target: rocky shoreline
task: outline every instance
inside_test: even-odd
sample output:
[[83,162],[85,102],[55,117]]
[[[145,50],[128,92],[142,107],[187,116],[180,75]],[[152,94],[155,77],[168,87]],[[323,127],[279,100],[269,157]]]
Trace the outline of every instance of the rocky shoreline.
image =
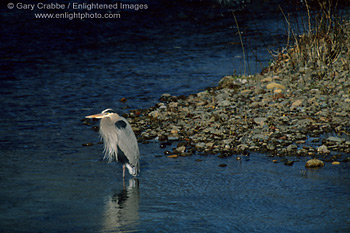
[[[239,160],[241,155],[249,155],[250,150],[265,153],[272,157],[291,156],[307,156],[315,159],[305,165],[311,167],[324,166],[323,161],[337,164],[350,161],[350,31],[349,22],[345,22],[330,33],[314,35],[310,33],[299,37],[294,47],[278,54],[274,62],[259,74],[248,76],[227,76],[221,79],[217,86],[188,96],[173,96],[169,94],[162,94],[159,103],[148,109],[134,110],[124,115],[129,121],[140,142],[146,143],[152,140],[159,141],[161,148],[176,143],[176,148],[163,152],[167,156],[173,158],[180,156],[189,156],[197,152],[207,154],[214,154],[220,157],[235,156]],[[287,160],[286,165],[294,164]],[[123,98],[122,102],[127,101]]]
[[[188,156],[197,151],[209,154],[217,154],[224,157],[237,154],[246,154],[251,151],[267,152],[274,156],[294,155],[303,156],[329,155],[331,150],[350,154],[350,140],[346,140],[343,136],[349,134],[350,120],[350,87],[348,72],[339,73],[329,84],[326,80],[305,83],[306,77],[300,73],[286,76],[271,74],[258,75],[238,78],[227,76],[220,81],[218,87],[208,89],[199,93],[188,96],[172,96],[166,93],[160,98],[160,102],[151,108],[143,110],[136,110],[127,115],[128,119],[141,142],[157,139],[162,143],[170,141],[180,141],[176,149],[169,154],[181,156]],[[323,145],[316,147],[305,145],[310,138],[315,143],[319,142]],[[325,95],[319,90],[326,87],[336,93]],[[323,137],[324,133],[335,132],[338,136]],[[339,160],[340,156],[336,156],[331,160]],[[298,76],[303,77],[297,81]]]
[[227,76],[221,79],[217,87],[209,88],[201,92],[187,96],[172,96],[168,94],[162,94],[159,103],[149,109],[135,110],[126,115],[138,137],[139,141],[145,143],[151,140],[158,140],[162,146],[177,141],[177,147],[171,151],[166,151],[165,154],[170,157],[188,156],[198,152],[208,154],[214,154],[220,157],[247,155],[251,150],[266,153],[271,156],[307,156],[319,158],[327,162],[350,162],[350,73],[347,65],[343,63],[341,59],[326,66],[317,66],[310,64],[295,66],[282,56],[261,74],[250,76]]

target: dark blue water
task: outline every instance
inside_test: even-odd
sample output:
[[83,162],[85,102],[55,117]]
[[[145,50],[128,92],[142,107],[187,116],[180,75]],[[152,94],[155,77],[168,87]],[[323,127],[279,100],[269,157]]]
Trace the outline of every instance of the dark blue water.
[[[125,12],[120,20],[34,20],[32,12],[1,8],[1,101],[2,107],[0,125],[1,144],[0,171],[0,232],[252,232],[348,232],[350,228],[350,177],[349,166],[343,163],[337,167],[329,164],[318,170],[306,170],[304,166],[306,159],[301,159],[291,167],[272,163],[270,158],[260,154],[253,154],[239,162],[234,158],[220,159],[215,156],[196,156],[172,159],[162,156],[164,151],[157,142],[140,145],[142,159],[140,180],[126,179],[124,185],[121,176],[121,166],[101,160],[103,147],[98,144],[98,135],[80,122],[85,115],[96,113],[108,107],[112,107],[122,113],[134,109],[150,107],[156,103],[161,94],[187,95],[215,85],[223,76],[235,73],[256,73],[271,60],[265,47],[273,48],[284,45],[286,38],[283,17],[277,13],[277,7],[252,5],[247,8],[236,4],[220,6],[216,3],[199,3],[194,1],[148,3],[151,9],[141,12]],[[244,71],[242,52],[236,26],[230,10],[235,7],[240,10],[236,14],[243,35],[248,67]],[[82,143],[94,142],[93,147],[83,147]],[[118,101],[124,97],[128,99],[125,104]],[[229,165],[223,168],[218,165],[223,163]]]

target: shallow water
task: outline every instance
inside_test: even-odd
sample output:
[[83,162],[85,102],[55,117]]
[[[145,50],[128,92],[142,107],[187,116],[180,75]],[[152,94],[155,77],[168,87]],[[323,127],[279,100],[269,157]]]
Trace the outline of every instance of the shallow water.
[[[142,171],[137,181],[127,177],[124,185],[121,176],[121,166],[101,160],[103,147],[98,143],[98,135],[79,121],[86,115],[98,112],[110,106],[122,112],[154,105],[162,94],[187,95],[215,85],[223,75],[232,74],[234,70],[243,74],[242,52],[232,16],[225,11],[213,7],[208,15],[201,7],[196,14],[193,5],[170,5],[167,12],[158,11],[157,7],[164,7],[160,1],[154,10],[143,13],[131,13],[122,21],[45,21],[33,20],[29,12],[1,9],[1,16],[8,24],[1,24],[1,98],[2,106],[0,126],[1,143],[0,172],[0,232],[183,232],[348,232],[350,228],[349,216],[350,204],[350,175],[348,163],[333,167],[329,164],[319,170],[306,170],[304,166],[306,159],[292,158],[299,161],[289,168],[281,162],[275,165],[267,155],[253,154],[238,161],[233,157],[222,159],[212,156],[195,155],[191,157],[172,159],[163,156],[164,150],[174,148],[176,144],[161,150],[158,143],[140,144]],[[269,59],[266,49],[266,37],[270,46],[280,46],[281,38],[285,39],[282,18],[263,9],[257,16],[259,20],[250,18],[249,11],[236,14],[246,42],[250,72],[255,74]],[[83,147],[82,143],[94,142],[93,147]],[[125,104],[118,101],[123,97],[129,99]],[[224,163],[227,167],[218,167]]]
[[[95,158],[101,152],[102,146],[86,147],[74,153],[61,154],[58,158],[26,160],[26,163],[4,164],[6,178],[2,180],[2,230],[15,231],[37,231],[112,232],[116,231],[129,232],[176,232],[180,231],[203,232],[332,232],[347,232],[349,228],[348,222],[349,198],[349,168],[328,165],[319,170],[306,170],[304,166],[306,159],[301,159],[291,167],[272,163],[270,158],[255,153],[238,161],[231,157],[223,160],[213,156],[196,155],[191,157],[172,159],[154,156],[161,155],[165,149],[158,148],[158,143],[140,145],[142,153],[142,173],[137,181],[127,175],[125,189],[121,177],[121,167],[114,163],[108,164]],[[12,159],[22,156],[11,154]],[[219,167],[224,162],[227,167]],[[16,224],[20,219],[21,224]]]

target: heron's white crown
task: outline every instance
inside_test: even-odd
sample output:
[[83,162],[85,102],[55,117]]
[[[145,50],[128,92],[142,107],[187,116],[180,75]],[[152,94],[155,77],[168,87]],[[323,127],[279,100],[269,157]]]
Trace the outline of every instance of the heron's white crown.
[[101,112],[103,114],[108,114],[115,113],[115,111],[113,109],[109,108],[106,109]]

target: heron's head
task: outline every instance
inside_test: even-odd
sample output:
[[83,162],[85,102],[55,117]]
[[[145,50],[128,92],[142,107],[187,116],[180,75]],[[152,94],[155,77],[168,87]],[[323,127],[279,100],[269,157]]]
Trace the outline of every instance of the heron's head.
[[87,116],[84,118],[95,118],[100,119],[109,118],[113,121],[114,121],[118,120],[120,116],[116,113],[113,111],[114,110],[109,108],[104,110],[101,113]]

